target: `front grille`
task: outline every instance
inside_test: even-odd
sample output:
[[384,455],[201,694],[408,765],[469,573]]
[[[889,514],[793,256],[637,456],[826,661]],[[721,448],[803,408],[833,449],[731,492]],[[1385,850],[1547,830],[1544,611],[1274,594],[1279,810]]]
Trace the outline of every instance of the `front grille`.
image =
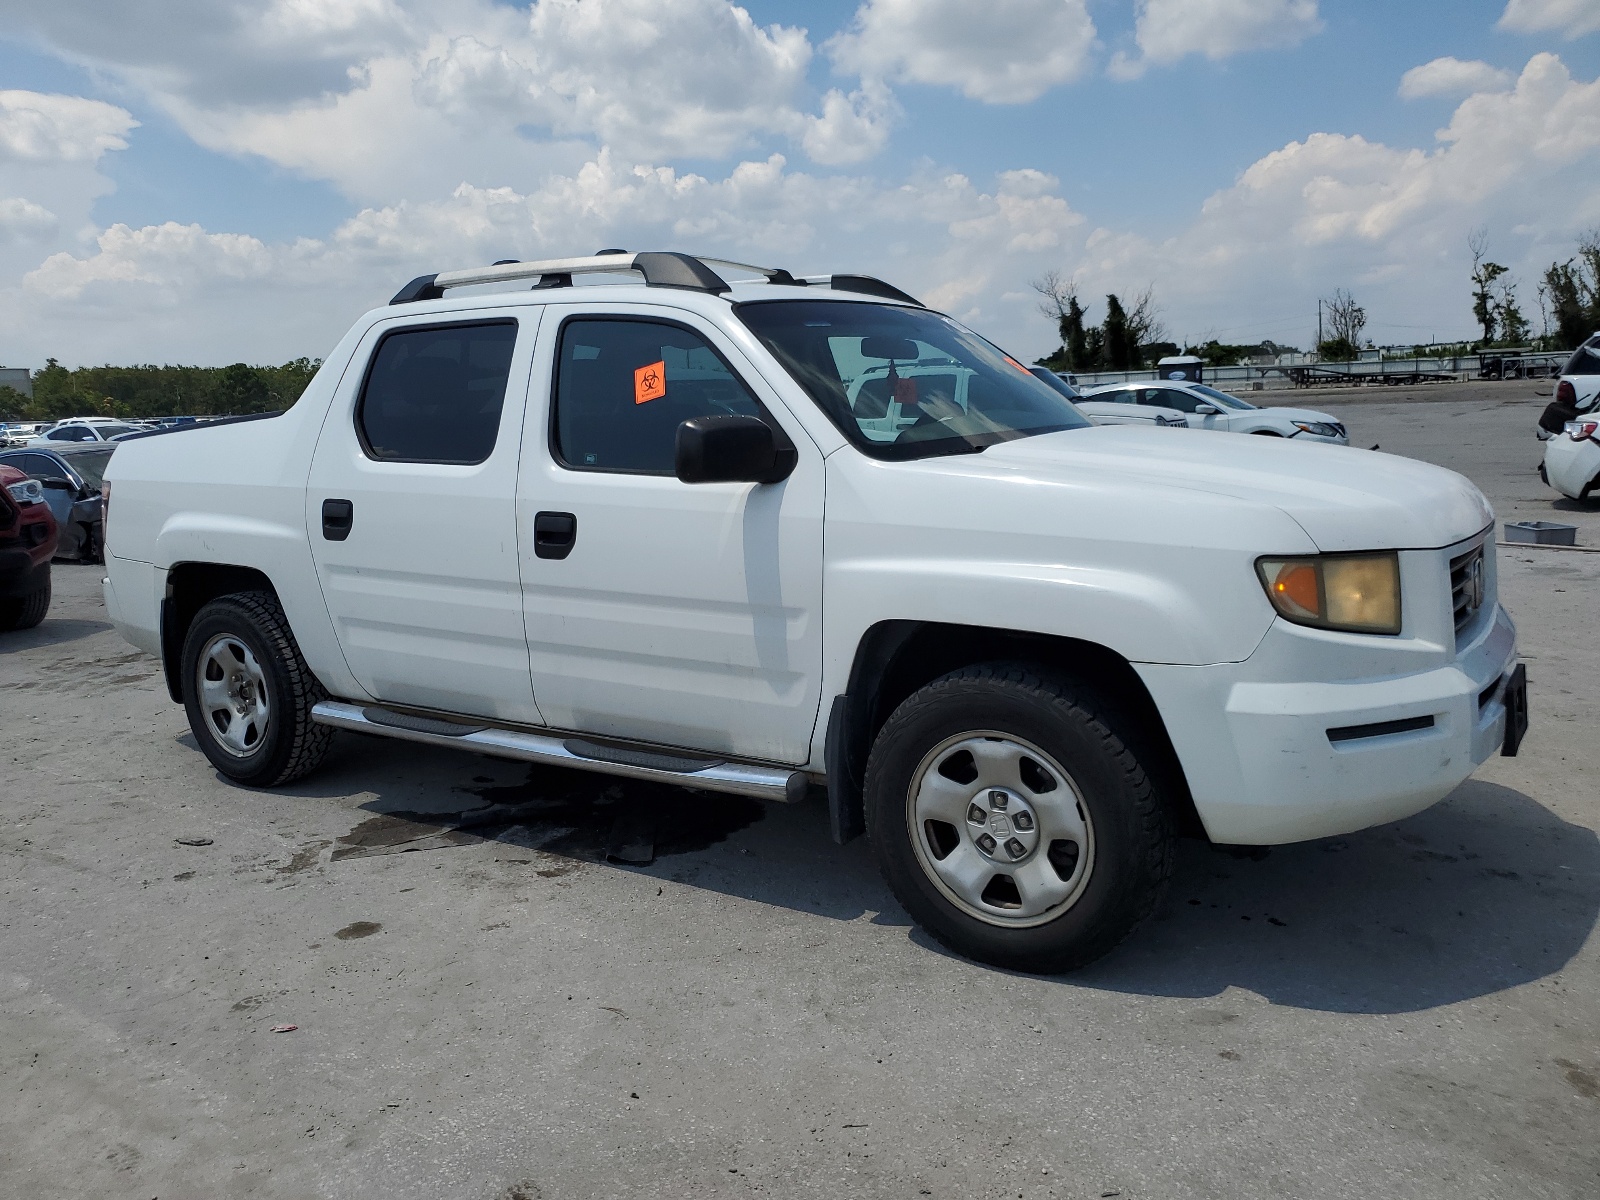
[[1451,560],[1450,575],[1455,632],[1458,636],[1475,620],[1487,597],[1487,584],[1483,545],[1479,546]]

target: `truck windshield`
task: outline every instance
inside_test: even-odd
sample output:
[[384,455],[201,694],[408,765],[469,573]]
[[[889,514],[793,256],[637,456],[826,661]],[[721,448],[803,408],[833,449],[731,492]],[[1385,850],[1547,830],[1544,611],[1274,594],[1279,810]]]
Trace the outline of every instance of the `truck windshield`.
[[994,346],[945,316],[915,308],[836,300],[751,301],[736,306],[737,314],[856,447],[874,458],[901,460],[980,451],[998,442],[1091,425],[1071,402]]

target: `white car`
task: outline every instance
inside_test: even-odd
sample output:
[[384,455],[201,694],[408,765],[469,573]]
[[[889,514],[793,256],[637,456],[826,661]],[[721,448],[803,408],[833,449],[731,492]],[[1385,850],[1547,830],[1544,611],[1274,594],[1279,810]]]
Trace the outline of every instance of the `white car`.
[[48,422],[17,422],[19,423],[0,424],[0,448],[20,448],[47,426]]
[[1591,492],[1600,487],[1600,414],[1591,414],[1567,422],[1563,432],[1547,439],[1541,474],[1549,485],[1568,497],[1582,501],[1588,500]]
[[1079,406],[1096,405],[1092,412],[1115,405],[1145,407],[1184,413],[1189,427],[1286,438],[1348,446],[1348,433],[1343,424],[1328,414],[1313,410],[1285,407],[1260,408],[1227,393],[1197,382],[1163,381],[1153,383],[1124,383],[1098,387],[1086,393]]
[[84,417],[68,419],[57,423],[41,433],[29,439],[26,444],[30,446],[47,446],[64,443],[80,442],[111,441],[128,434],[145,431],[150,427],[141,423],[124,421],[113,418]]
[[[1571,498],[1585,500],[1600,484],[1600,437],[1596,434],[1600,421],[1600,333],[1596,333],[1577,349],[1567,363],[1555,388],[1555,399],[1546,411],[1539,435],[1547,444],[1540,472],[1547,484]],[[1561,422],[1563,415],[1572,418]],[[1561,423],[1560,432],[1554,427]]]
[[[185,705],[195,744],[222,776],[249,787],[281,786],[317,768],[336,729],[791,803],[822,784],[836,841],[863,832],[905,911],[958,953],[1020,970],[1067,971],[1105,954],[1156,908],[1185,826],[1219,843],[1278,844],[1345,833],[1415,814],[1448,794],[1490,755],[1516,753],[1526,722],[1526,682],[1511,621],[1497,601],[1493,511],[1462,476],[1418,461],[1333,447],[1092,425],[1065,398],[984,339],[879,280],[738,267],[675,253],[617,254],[427,274],[356,322],[287,412],[192,426],[120,444],[108,468],[105,606],[122,634],[161,660],[172,699]],[[569,286],[576,273],[624,280]]]
[[1141,425],[1149,427],[1187,428],[1189,422],[1183,413],[1175,410],[1115,403],[1085,402],[1082,393],[1068,377],[1040,366],[1029,367],[1030,372],[1069,399],[1096,425]]

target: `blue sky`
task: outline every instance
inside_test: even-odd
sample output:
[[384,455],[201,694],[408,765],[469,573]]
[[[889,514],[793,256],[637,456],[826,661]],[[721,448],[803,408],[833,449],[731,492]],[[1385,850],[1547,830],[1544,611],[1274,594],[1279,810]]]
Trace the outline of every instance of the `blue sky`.
[[414,273],[500,257],[583,252],[604,244],[692,249],[808,269],[870,269],[919,292],[1029,358],[1053,341],[1028,284],[1049,269],[1075,281],[1094,313],[1104,292],[1152,289],[1170,334],[1307,344],[1318,297],[1346,286],[1366,305],[1377,341],[1471,336],[1465,236],[1482,226],[1536,321],[1536,276],[1600,219],[1600,0],[1381,3],[1304,0],[987,0],[873,0],[728,4],[723,0],[544,0],[530,8],[478,0],[167,0],[132,14],[77,0],[0,6],[0,272],[7,276],[0,362],[265,361],[325,352],[354,315]]

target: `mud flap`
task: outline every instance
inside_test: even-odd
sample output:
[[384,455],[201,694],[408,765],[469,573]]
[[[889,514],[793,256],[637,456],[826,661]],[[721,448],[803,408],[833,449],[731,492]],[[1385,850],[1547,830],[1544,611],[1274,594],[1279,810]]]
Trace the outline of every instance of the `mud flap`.
[[830,711],[825,752],[831,832],[835,843],[843,845],[864,833],[864,804],[862,771],[866,754],[857,752],[852,734],[858,723],[851,720],[853,713],[853,701],[847,693],[836,697]]
[[1506,726],[1502,755],[1506,757],[1515,757],[1529,725],[1529,715],[1525,664],[1518,663],[1505,687],[1503,700],[1506,712]]

